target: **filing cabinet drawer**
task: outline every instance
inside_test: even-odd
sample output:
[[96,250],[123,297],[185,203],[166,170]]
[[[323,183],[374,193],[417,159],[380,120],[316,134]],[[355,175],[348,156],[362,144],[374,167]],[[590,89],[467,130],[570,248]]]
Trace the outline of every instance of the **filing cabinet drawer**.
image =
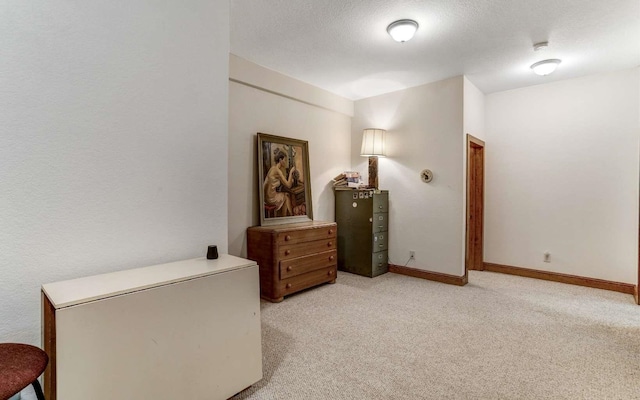
[[388,196],[373,196],[373,212],[376,213],[388,213]]
[[384,232],[388,231],[388,213],[374,213],[372,219],[372,229],[373,233]]
[[382,252],[372,253],[372,276],[376,276],[388,272],[388,255],[387,251],[380,251]]
[[373,251],[375,252],[379,251],[388,250],[387,231],[383,231],[385,232],[378,232],[373,234]]

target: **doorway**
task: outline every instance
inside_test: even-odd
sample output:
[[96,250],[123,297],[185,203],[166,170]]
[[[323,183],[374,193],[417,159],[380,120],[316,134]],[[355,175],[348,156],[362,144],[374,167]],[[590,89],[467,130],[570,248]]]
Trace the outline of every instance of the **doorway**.
[[483,234],[484,212],[484,151],[485,145],[484,141],[467,134],[467,197],[466,220],[466,241],[465,264],[465,276],[468,270],[484,270],[483,257]]

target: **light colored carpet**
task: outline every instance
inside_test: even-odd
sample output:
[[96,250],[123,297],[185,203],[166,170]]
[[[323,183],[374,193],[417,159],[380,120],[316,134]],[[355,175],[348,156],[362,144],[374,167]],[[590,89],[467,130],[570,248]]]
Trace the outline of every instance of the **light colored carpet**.
[[288,297],[280,304],[262,302],[263,355],[264,379],[235,396],[233,400],[248,399],[559,399],[640,399],[640,306],[635,305],[631,295],[487,272],[470,271],[469,285],[458,287],[390,273],[372,279],[340,272],[336,284],[319,287]]

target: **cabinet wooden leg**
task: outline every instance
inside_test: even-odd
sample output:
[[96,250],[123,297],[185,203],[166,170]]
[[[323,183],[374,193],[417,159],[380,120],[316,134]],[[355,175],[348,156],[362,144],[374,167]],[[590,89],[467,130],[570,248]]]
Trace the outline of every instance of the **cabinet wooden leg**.
[[283,301],[284,299],[284,295],[283,297],[273,298],[268,297],[264,296],[261,296],[261,299],[274,303],[278,303]]

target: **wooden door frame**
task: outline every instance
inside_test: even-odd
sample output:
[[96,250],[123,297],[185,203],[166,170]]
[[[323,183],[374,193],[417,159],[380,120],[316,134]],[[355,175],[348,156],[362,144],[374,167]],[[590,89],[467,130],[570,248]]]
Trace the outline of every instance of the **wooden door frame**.
[[465,250],[465,277],[468,277],[469,263],[469,249],[471,245],[470,241],[469,228],[471,223],[470,219],[471,215],[471,203],[472,192],[470,176],[473,172],[472,167],[476,164],[472,161],[472,157],[477,149],[481,149],[481,169],[482,185],[483,189],[480,197],[482,213],[481,223],[482,227],[480,231],[482,245],[480,249],[480,262],[476,264],[476,268],[471,268],[482,270],[484,269],[483,261],[484,257],[483,245],[484,211],[484,156],[485,142],[467,133],[466,138],[466,152],[467,166],[466,185],[467,195],[466,199]]
[[639,219],[638,238],[638,278],[634,293],[636,304],[640,305],[640,252],[640,213],[639,215]]

